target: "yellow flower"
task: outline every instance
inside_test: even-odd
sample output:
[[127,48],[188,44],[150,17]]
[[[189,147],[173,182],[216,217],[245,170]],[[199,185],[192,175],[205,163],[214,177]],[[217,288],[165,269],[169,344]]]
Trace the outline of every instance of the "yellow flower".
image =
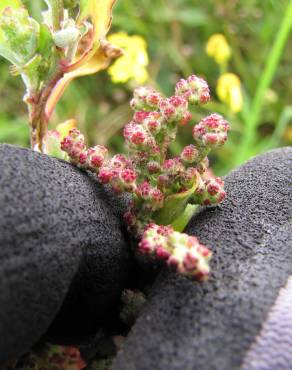
[[231,56],[231,49],[224,35],[222,34],[213,34],[209,39],[206,46],[206,51],[207,55],[214,59],[216,63],[221,64],[223,64],[229,60]]
[[149,62],[147,51],[147,45],[145,41],[142,37],[136,35],[130,36],[123,32],[119,32],[111,35],[108,38],[109,42],[113,43],[120,47],[124,50],[124,54],[114,62],[108,70],[112,80],[115,83],[124,83],[132,79],[136,81],[137,83],[142,84],[146,82],[148,78],[148,73],[146,68]]
[[224,103],[229,107],[232,112],[236,113],[242,110],[243,104],[243,99],[241,86],[241,82],[238,76],[232,73],[226,73],[221,75],[217,83],[216,91],[219,98]]

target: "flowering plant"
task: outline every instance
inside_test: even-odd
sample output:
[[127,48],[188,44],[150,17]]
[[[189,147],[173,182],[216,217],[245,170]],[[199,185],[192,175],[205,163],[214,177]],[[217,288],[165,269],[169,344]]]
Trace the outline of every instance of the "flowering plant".
[[108,67],[112,60],[122,54],[121,48],[116,47],[106,40],[106,35],[111,25],[112,8],[116,0],[44,0],[49,8],[42,14],[43,22],[39,23],[29,15],[28,11],[20,0],[1,0],[0,7],[0,55],[12,63],[11,71],[12,75],[21,75],[26,87],[25,102],[28,106],[31,131],[31,145],[34,150],[44,152],[44,141],[47,131],[48,122],[56,104],[62,95],[65,89],[74,78],[95,73]]
[[[132,195],[124,218],[129,230],[138,240],[137,253],[163,261],[174,270],[192,279],[205,280],[209,273],[208,262],[212,253],[195,238],[182,232],[198,205],[218,204],[224,199],[223,180],[212,176],[208,168],[208,155],[210,150],[224,144],[227,138],[228,124],[219,114],[211,114],[193,127],[193,143],[184,148],[179,157],[168,158],[168,147],[175,139],[179,126],[187,124],[192,118],[189,107],[194,105],[207,103],[210,99],[209,87],[203,79],[193,75],[178,82],[173,96],[167,98],[151,88],[140,87],[135,90],[131,105],[134,112],[132,121],[123,128],[128,155],[118,154],[109,159],[107,149],[100,145],[86,149],[84,136],[75,128],[76,122],[70,119],[56,131],[47,136],[47,124],[53,109],[68,83],[76,77],[96,72],[109,66],[112,59],[121,55],[122,51],[105,39],[111,23],[112,6],[116,0],[45,0],[49,10],[43,13],[43,23],[39,23],[30,17],[20,0],[3,0],[0,6],[0,54],[11,62],[13,74],[21,74],[27,89],[25,100],[29,108],[32,149],[41,151],[50,147],[50,152],[62,157],[58,143],[62,140],[61,149],[66,152],[72,163],[79,167],[96,173],[100,183],[110,184],[114,192],[120,194],[125,192]],[[143,42],[136,36],[132,40],[140,51],[139,57],[143,62],[138,70],[133,70],[132,77],[139,77],[143,81],[147,78],[145,67],[148,61]],[[121,59],[112,66],[111,72],[128,65],[134,54],[129,51],[127,57]],[[129,37],[121,33],[111,37],[113,42],[122,43]],[[67,137],[63,134],[73,127]]]
[[131,199],[124,217],[129,229],[140,240],[136,252],[165,262],[172,269],[192,279],[203,280],[207,278],[209,273],[208,262],[212,253],[194,237],[181,233],[198,205],[219,204],[225,197],[222,179],[213,177],[208,168],[208,154],[210,150],[224,144],[226,140],[229,124],[219,114],[211,114],[193,127],[194,144],[190,144],[183,149],[179,157],[167,158],[168,147],[175,139],[179,126],[187,124],[192,117],[188,109],[191,105],[203,104],[211,100],[208,85],[202,78],[192,75],[186,80],[182,79],[176,84],[175,95],[166,98],[156,91],[146,87],[137,88],[130,104],[134,112],[132,121],[125,125],[123,133],[129,155],[118,154],[109,159],[107,149],[100,145],[90,148],[86,148],[84,136],[76,129],[71,130],[61,143],[61,147],[68,155],[72,163],[79,167],[96,173],[100,183],[109,184],[118,195],[124,192],[131,194]]

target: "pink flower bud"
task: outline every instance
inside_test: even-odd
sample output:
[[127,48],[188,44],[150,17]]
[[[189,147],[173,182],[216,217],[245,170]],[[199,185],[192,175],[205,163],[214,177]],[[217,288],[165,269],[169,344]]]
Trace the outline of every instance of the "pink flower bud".
[[194,75],[191,75],[187,80],[192,91],[192,95],[188,98],[191,103],[195,103],[199,102],[203,104],[208,102],[210,99],[210,93],[208,85],[206,81],[205,80]]
[[209,162],[208,157],[206,157],[199,163],[198,163],[196,167],[198,171],[200,174],[204,174],[208,168],[209,166]]
[[141,198],[145,200],[148,200],[150,198],[150,194],[152,189],[150,183],[146,181],[142,182],[144,183],[138,185],[136,189],[136,195]]
[[151,161],[147,163],[147,167],[148,171],[152,174],[158,173],[160,172],[160,168],[161,168],[159,163],[155,161]]
[[184,172],[185,169],[181,161],[180,157],[175,157],[177,158],[168,159],[164,161],[163,166],[163,171],[167,174],[171,174],[173,175],[182,172]]
[[133,97],[133,98],[130,103],[130,104],[133,110],[138,111],[148,110],[150,108],[157,108],[159,105],[160,100],[162,99],[161,95],[154,90],[148,87],[139,87],[134,90]]
[[210,178],[201,183],[196,190],[194,196],[194,201],[198,204],[210,205],[214,204],[218,204],[224,200],[226,196],[226,194],[224,190],[224,182],[219,178]]
[[103,164],[108,151],[105,147],[100,145],[96,145],[96,146],[87,150],[87,164],[88,168],[94,171],[98,170]]
[[207,103],[210,99],[210,93],[208,85],[205,80],[194,75],[193,75],[186,80],[182,79],[176,84],[175,94],[182,96],[187,99],[190,104],[196,104],[200,103],[202,104]]
[[124,129],[124,137],[129,146],[134,148],[141,147],[148,147],[152,145],[153,140],[150,136],[150,135],[147,131],[142,125],[132,122],[128,124],[127,124]]
[[187,100],[183,97],[179,96],[173,96],[170,98],[168,98],[161,100],[160,104],[160,108],[162,115],[166,121],[171,122],[180,121],[183,119],[186,112],[188,108],[188,104]]
[[158,134],[159,133],[161,128],[161,124],[159,120],[154,120],[150,118],[149,118],[144,121],[144,123],[145,127],[154,135]]
[[122,154],[116,154],[110,161],[110,165],[111,167],[116,169],[120,169],[124,168],[129,165],[129,162],[126,157]]
[[129,184],[134,183],[137,177],[136,173],[133,170],[129,169],[125,169],[121,171],[121,177],[124,182]]
[[67,153],[69,155],[71,162],[79,167],[86,167],[86,156],[85,151],[86,149],[84,137],[80,132],[80,131],[76,129],[72,129],[71,131],[70,129],[69,135],[62,140],[61,145],[61,149]]
[[145,119],[149,117],[149,115],[153,112],[142,111],[138,111],[134,113],[133,121],[137,123],[142,124]]
[[170,256],[170,254],[168,250],[162,247],[157,247],[156,252],[156,257],[160,260],[167,260]]
[[227,139],[227,135],[229,128],[228,122],[223,119],[223,117],[217,114],[211,114],[211,115],[201,120],[201,122],[195,126],[194,125],[193,132],[193,137],[197,144],[201,146],[203,145],[210,148],[214,148],[218,146],[223,145]]
[[199,152],[197,148],[193,145],[187,145],[183,150],[181,154],[181,159],[186,162],[188,163],[192,163],[195,162],[199,155]]
[[101,182],[101,183],[106,184],[110,182],[113,176],[113,172],[110,168],[106,167],[103,167],[99,170],[98,177]]
[[133,227],[135,224],[137,219],[136,218],[135,214],[133,212],[129,211],[127,211],[124,215],[124,219],[128,226]]
[[85,166],[87,162],[87,152],[84,152],[80,153],[78,157],[78,161],[81,166]]
[[162,192],[157,188],[152,188],[149,195],[149,200],[152,211],[154,211],[163,207],[164,201],[164,196]]
[[146,102],[149,107],[154,108],[154,109],[159,107],[159,104],[162,99],[162,96],[157,92],[153,90],[154,91],[150,92],[149,93],[146,97]]
[[191,113],[188,111],[186,111],[183,116],[181,121],[178,123],[182,126],[187,124],[191,121],[192,117]]

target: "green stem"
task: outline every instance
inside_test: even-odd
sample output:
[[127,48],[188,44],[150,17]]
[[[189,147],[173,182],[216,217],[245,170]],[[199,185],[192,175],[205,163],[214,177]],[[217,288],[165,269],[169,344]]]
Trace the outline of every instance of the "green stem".
[[271,84],[274,77],[282,55],[282,53],[290,32],[292,24],[291,20],[292,18],[292,0],[290,0],[284,12],[284,15],[278,32],[271,51],[267,60],[263,73],[260,78],[252,104],[250,113],[246,119],[244,133],[241,145],[235,158],[235,165],[238,165],[248,158],[249,147],[250,149],[254,146],[256,134],[256,130],[259,123],[260,116],[266,91]]
[[175,231],[182,232],[183,232],[186,227],[191,219],[193,217],[199,206],[197,205],[188,204],[185,209],[181,216],[179,216],[176,220],[172,222],[172,225]]
[[54,31],[58,31],[61,27],[61,22],[63,21],[64,15],[64,11],[63,0],[45,0],[51,11],[52,15],[52,21],[53,29]]

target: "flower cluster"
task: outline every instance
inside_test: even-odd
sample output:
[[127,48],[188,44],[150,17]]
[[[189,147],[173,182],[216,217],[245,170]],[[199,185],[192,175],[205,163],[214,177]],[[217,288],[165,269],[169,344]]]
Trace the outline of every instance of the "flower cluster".
[[[123,133],[129,155],[117,154],[111,158],[107,158],[107,149],[101,145],[86,149],[84,137],[74,128],[62,142],[61,147],[67,153],[74,164],[97,174],[99,181],[104,184],[109,184],[116,193],[128,192],[133,195],[124,218],[129,228],[140,241],[138,252],[162,260],[179,273],[193,279],[202,280],[206,278],[209,272],[208,261],[211,255],[207,248],[201,245],[196,238],[180,233],[176,222],[189,204],[198,205],[219,204],[225,197],[222,180],[213,177],[208,169],[209,162],[207,156],[210,150],[224,144],[226,140],[229,124],[219,114],[211,114],[193,127],[193,143],[186,146],[178,157],[167,159],[168,147],[175,138],[180,125],[185,124],[191,120],[190,106],[207,103],[210,99],[208,84],[203,79],[194,75],[178,82],[173,96],[166,98],[151,88],[141,87],[137,88],[130,104],[134,112],[132,120],[125,125]],[[176,224],[176,231],[172,228],[171,224]]]
[[156,259],[165,261],[168,266],[173,270],[187,277],[201,281],[207,278],[210,270],[208,262],[211,257],[211,252],[203,245],[201,245],[196,237],[187,235],[187,234],[174,231],[171,226],[159,226],[155,224],[149,224],[144,232],[143,237],[138,247],[138,252],[141,254],[155,257]]

